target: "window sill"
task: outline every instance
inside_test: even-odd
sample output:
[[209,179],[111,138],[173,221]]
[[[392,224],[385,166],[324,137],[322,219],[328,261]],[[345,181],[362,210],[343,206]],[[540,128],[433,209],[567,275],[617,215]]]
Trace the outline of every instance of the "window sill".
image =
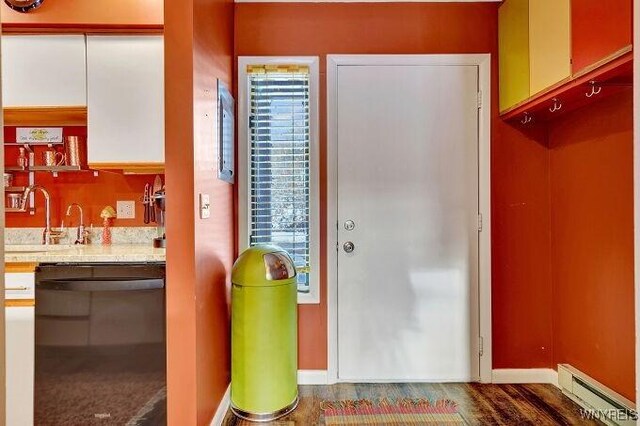
[[319,294],[317,294],[317,291],[312,291],[308,293],[298,293],[297,302],[299,305],[310,304],[319,304],[320,302]]

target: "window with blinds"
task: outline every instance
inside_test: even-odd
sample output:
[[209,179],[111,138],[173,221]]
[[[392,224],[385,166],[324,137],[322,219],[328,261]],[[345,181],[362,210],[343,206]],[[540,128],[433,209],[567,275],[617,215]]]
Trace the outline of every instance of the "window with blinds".
[[298,271],[298,291],[309,292],[310,252],[310,114],[309,66],[292,65],[249,65],[247,69],[248,84],[249,156],[249,227],[250,245],[261,244],[275,244],[290,252]]

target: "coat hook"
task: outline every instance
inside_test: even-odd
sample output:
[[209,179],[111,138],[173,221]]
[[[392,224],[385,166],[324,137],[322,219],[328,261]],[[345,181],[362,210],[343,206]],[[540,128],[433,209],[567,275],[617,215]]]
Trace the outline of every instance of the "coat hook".
[[532,117],[528,112],[524,112],[524,115],[522,121],[521,119],[521,124],[525,125],[530,123],[532,121]]
[[562,105],[561,101],[557,98],[554,98],[552,99],[553,103],[552,107],[549,108],[549,111],[553,113],[558,111],[561,110],[563,105]]
[[596,81],[593,80],[588,83],[591,85],[591,91],[585,94],[587,96],[585,97],[591,98],[591,97],[600,93],[602,89],[602,85],[601,87]]

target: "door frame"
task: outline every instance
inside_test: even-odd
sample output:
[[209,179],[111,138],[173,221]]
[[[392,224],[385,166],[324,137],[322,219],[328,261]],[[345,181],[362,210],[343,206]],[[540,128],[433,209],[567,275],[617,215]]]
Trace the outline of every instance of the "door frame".
[[337,143],[338,139],[337,118],[337,75],[339,66],[388,66],[392,65],[423,66],[478,66],[479,95],[478,112],[479,212],[482,216],[482,229],[479,233],[479,287],[478,292],[480,337],[482,341],[482,353],[480,357],[480,382],[490,383],[492,370],[491,263],[491,72],[491,54],[446,54],[426,55],[327,55],[326,61],[327,71],[327,251],[327,332],[328,343],[327,376],[328,383],[339,383],[338,372],[337,287],[338,283],[337,256],[338,239],[337,232],[337,186],[338,182],[337,169]]

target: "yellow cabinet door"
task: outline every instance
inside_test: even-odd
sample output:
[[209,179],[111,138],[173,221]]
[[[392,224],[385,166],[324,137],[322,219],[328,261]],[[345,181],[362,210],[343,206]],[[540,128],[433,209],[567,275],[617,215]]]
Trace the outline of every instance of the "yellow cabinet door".
[[529,5],[529,39],[530,61],[530,93],[534,95],[569,77],[571,73],[570,56],[571,58],[570,29],[570,0],[530,0]]
[[529,46],[529,0],[507,0],[499,7],[499,79],[500,111],[506,110],[529,97],[530,93]]

